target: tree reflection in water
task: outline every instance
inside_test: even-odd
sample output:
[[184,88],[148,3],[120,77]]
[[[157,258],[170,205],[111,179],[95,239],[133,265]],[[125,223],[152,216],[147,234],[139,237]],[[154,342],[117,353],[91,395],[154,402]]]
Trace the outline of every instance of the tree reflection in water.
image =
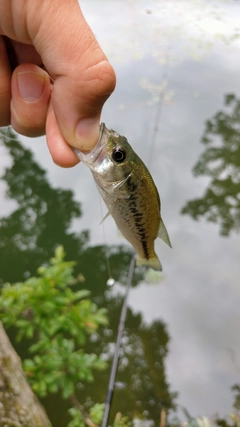
[[84,232],[77,236],[69,233],[68,229],[72,219],[81,215],[80,205],[74,201],[72,191],[52,188],[47,179],[46,172],[34,161],[32,153],[21,145],[14,133],[9,128],[1,131],[2,142],[8,150],[13,162],[12,166],[7,168],[2,178],[6,183],[8,188],[6,197],[16,200],[18,207],[10,216],[0,219],[0,246],[1,280],[10,282],[22,280],[28,274],[35,274],[37,267],[51,256],[57,244],[62,243],[68,252],[69,257],[81,253],[87,241],[88,233]]
[[[225,97],[225,107],[223,111],[219,111],[211,120],[206,120],[205,129],[201,142],[207,147],[193,169],[194,176],[206,176],[211,179],[205,191],[204,195],[200,198],[188,201],[182,210],[182,214],[188,214],[196,220],[203,217],[208,221],[219,223],[221,236],[229,236],[231,232],[239,232],[240,226],[240,100],[233,94],[227,94]],[[233,409],[238,411],[240,408],[240,384],[235,384],[232,388],[234,395]],[[227,427],[229,425],[225,419],[220,419],[216,424]]]
[[239,231],[240,225],[240,100],[233,94],[227,94],[225,97],[225,106],[224,110],[219,112],[210,120],[206,122],[204,134],[202,138],[202,143],[207,147],[192,171],[196,177],[202,175],[210,177],[210,181],[204,194],[201,198],[188,201],[182,210],[182,214],[188,214],[197,220],[201,217],[205,217],[207,221],[215,222],[220,225],[220,231],[222,235],[228,236],[231,231]]
[[[80,205],[76,202],[72,191],[52,187],[48,181],[46,173],[34,159],[31,151],[23,147],[15,134],[9,129],[0,130],[0,139],[11,155],[13,165],[7,168],[1,179],[5,181],[8,188],[6,196],[17,202],[17,208],[7,217],[0,218],[0,283],[21,281],[31,275],[35,275],[38,267],[49,260],[58,244],[63,245],[68,259],[77,261],[76,274],[81,273],[85,276],[85,282],[82,286],[91,290],[93,299],[98,305],[107,307],[109,314],[109,329],[104,329],[100,335],[96,335],[94,342],[89,343],[87,350],[102,354],[111,363],[123,297],[114,295],[107,287],[106,250],[111,252],[111,269],[114,277],[123,283],[127,276],[131,253],[125,246],[119,246],[108,248],[104,246],[88,247],[89,232],[85,230],[77,234],[69,231],[72,219],[82,215]],[[174,409],[176,393],[172,393],[166,379],[164,362],[168,352],[169,335],[163,322],[157,321],[150,325],[145,325],[141,315],[134,313],[129,308],[122,347],[117,382],[126,386],[115,391],[111,417],[119,410],[131,416],[144,413],[147,419],[153,419],[158,425],[161,408]],[[97,374],[93,385],[79,385],[79,397],[82,402],[87,399],[104,403],[106,394],[110,368],[106,372]],[[60,396],[51,396],[43,401],[53,425],[66,426],[66,402],[59,403]],[[27,342],[19,344],[14,342],[14,330],[10,335],[19,354],[23,357],[27,356]],[[133,284],[136,286],[141,276],[135,272]]]

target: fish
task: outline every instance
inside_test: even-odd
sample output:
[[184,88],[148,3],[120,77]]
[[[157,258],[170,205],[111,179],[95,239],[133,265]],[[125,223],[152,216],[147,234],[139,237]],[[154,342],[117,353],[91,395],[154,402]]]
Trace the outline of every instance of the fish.
[[106,205],[108,210],[102,222],[111,214],[120,232],[132,245],[136,253],[136,265],[140,266],[144,266],[161,271],[162,267],[161,263],[155,252],[154,245],[155,240],[158,236],[170,247],[172,247],[167,230],[161,216],[161,207],[159,193],[151,175],[144,163],[135,152],[125,137],[113,130],[109,130],[103,122],[100,127],[99,139],[95,147],[90,152],[82,152],[75,148],[73,150],[78,157],[91,171],[97,187]]

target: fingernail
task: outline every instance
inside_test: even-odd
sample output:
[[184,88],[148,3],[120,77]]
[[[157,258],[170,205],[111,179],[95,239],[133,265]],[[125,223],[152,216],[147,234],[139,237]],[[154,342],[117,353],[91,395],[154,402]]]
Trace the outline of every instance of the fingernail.
[[96,118],[86,118],[79,121],[76,128],[76,137],[78,141],[79,146],[78,147],[80,151],[90,151],[96,144],[98,140],[99,136],[99,122],[98,118],[94,117]]
[[45,82],[45,77],[39,73],[37,73],[29,71],[30,72],[19,72],[17,75],[17,79],[19,92],[21,97],[26,101],[32,103],[30,102],[34,102],[39,101],[42,96],[44,90]]

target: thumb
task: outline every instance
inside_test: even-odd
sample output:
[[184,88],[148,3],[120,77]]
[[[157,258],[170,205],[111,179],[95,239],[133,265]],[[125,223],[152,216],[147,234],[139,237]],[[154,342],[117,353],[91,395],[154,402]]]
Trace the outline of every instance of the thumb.
[[36,23],[36,8],[30,7],[38,1],[28,2],[30,10],[28,16],[28,33],[34,46],[41,57],[45,67],[54,81],[51,99],[51,104],[56,120],[57,125],[64,139],[71,145],[84,151],[90,150],[96,144],[99,133],[99,123],[101,111],[104,103],[114,89],[116,80],[114,71],[100,47],[82,13],[77,0],[50,0],[39,0],[38,20]]

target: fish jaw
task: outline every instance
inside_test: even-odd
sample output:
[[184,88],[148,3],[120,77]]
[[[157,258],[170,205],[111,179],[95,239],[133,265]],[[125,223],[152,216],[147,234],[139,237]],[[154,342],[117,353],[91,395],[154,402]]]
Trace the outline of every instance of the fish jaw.
[[81,161],[92,170],[93,168],[94,170],[94,164],[96,160],[97,160],[108,141],[110,134],[110,132],[106,127],[104,123],[101,123],[99,130],[99,138],[97,143],[93,149],[91,151],[87,152],[83,152],[77,149],[78,148],[73,148],[74,152]]

